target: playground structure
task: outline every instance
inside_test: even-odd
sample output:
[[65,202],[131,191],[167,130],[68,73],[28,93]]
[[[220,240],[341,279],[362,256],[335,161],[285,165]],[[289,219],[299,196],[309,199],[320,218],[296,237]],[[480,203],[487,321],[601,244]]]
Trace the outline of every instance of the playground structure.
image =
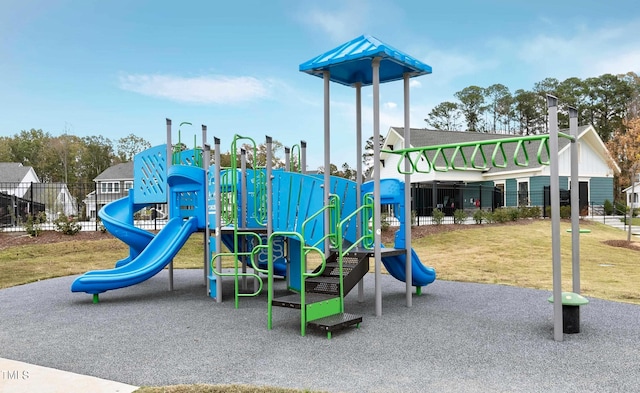
[[[361,87],[373,86],[373,140],[379,140],[379,83],[403,79],[405,95],[405,148],[388,152],[402,156],[398,170],[406,176],[404,182],[380,178],[380,146],[374,143],[374,180],[363,185],[361,181],[362,167],[358,158],[358,180],[354,182],[333,177],[327,172],[320,176],[304,174],[306,143],[297,146],[300,172],[273,170],[271,162],[271,138],[266,137],[267,165],[263,168],[248,168],[242,151],[238,168],[238,141],[249,140],[255,148],[255,141],[236,134],[231,146],[232,168],[208,167],[211,152],[203,125],[203,148],[181,151],[171,151],[171,121],[167,119],[167,144],[153,147],[134,158],[134,187],[128,197],[106,206],[99,213],[107,229],[130,246],[130,255],[110,270],[89,272],[73,281],[71,291],[91,293],[97,303],[99,293],[136,284],[153,276],[165,267],[169,266],[169,287],[173,288],[172,259],[192,233],[199,231],[205,232],[205,282],[210,296],[222,302],[222,278],[233,277],[236,308],[242,296],[255,296],[262,292],[265,275],[267,283],[268,328],[272,329],[273,305],[301,309],[301,335],[309,324],[327,332],[360,323],[363,318],[344,312],[344,296],[357,285],[362,299],[362,278],[369,268],[369,258],[373,256],[375,264],[375,313],[382,315],[381,264],[396,278],[406,282],[406,307],[412,306],[413,287],[419,289],[435,280],[435,271],[423,265],[411,247],[411,205],[409,187],[412,173],[433,170],[439,171],[476,169],[483,170],[500,165],[512,158],[518,167],[529,164],[528,143],[538,141],[537,161],[550,166],[552,222],[553,292],[556,299],[561,298],[558,164],[558,136],[571,139],[571,185],[577,189],[577,148],[574,135],[559,134],[557,128],[557,99],[548,97],[550,134],[479,142],[414,148],[410,146],[409,78],[431,73],[431,67],[369,36],[361,36],[300,65],[299,70],[324,79],[324,168],[330,168],[329,86],[331,81],[356,88],[356,158],[362,155]],[[170,221],[155,237],[132,227],[133,212],[146,204],[168,202]],[[381,243],[381,204],[392,204],[400,225],[393,248],[384,248]],[[579,294],[579,238],[577,193],[572,193],[572,203],[573,291]],[[285,276],[291,295],[274,299],[274,275]],[[554,302],[554,340],[562,341],[562,303]],[[307,256],[317,254],[321,262],[316,270],[307,270]],[[223,272],[221,257],[233,257],[234,268]],[[514,157],[507,157],[504,150],[505,143],[517,143]],[[214,162],[220,163],[220,140],[215,137]],[[577,111],[571,110],[570,130],[577,131]],[[246,293],[247,278],[253,279],[254,291]],[[223,252],[222,243],[229,249]]]
[[[268,316],[268,327],[272,328],[273,305],[301,309],[301,334],[305,335],[306,325],[316,326],[329,334],[336,329],[360,323],[363,317],[344,313],[344,296],[359,283],[368,270],[373,238],[369,223],[372,219],[372,186],[366,183],[360,196],[356,192],[356,182],[331,176],[329,204],[324,204],[324,180],[316,175],[273,169],[271,157],[267,157],[267,166],[247,168],[246,152],[238,147],[243,140],[253,147],[255,156],[257,145],[253,139],[235,135],[231,147],[231,168],[223,168],[214,164],[204,169],[202,162],[210,162],[211,152],[209,147],[169,151],[170,144],[153,147],[134,157],[134,184],[128,196],[104,206],[99,215],[108,231],[131,247],[129,255],[116,263],[115,269],[88,272],[75,280],[70,289],[75,292],[88,292],[98,302],[100,293],[136,284],[153,276],[166,267],[193,233],[203,232],[209,249],[205,251],[205,282],[208,294],[219,302],[223,299],[221,280],[228,277],[233,280],[235,306],[239,307],[241,297],[260,295],[266,280]],[[156,236],[133,226],[133,214],[148,205],[165,202],[169,205],[169,221]],[[394,205],[394,211],[404,212],[402,201],[404,184],[393,179],[383,181],[384,188],[381,197],[385,203]],[[383,262],[393,276],[404,281],[404,249],[389,248],[384,251]],[[410,281],[418,288],[435,281],[435,272],[421,263],[414,251],[411,259],[415,272]],[[284,276],[291,294],[284,297],[274,298],[274,276]],[[314,270],[306,269],[309,254],[319,256],[320,263]],[[297,147],[298,156],[287,157],[297,163],[304,161],[305,147]],[[233,261],[233,269],[222,270],[222,257],[230,257]],[[215,162],[220,162],[220,140],[215,138]],[[330,227],[325,227],[323,217],[325,210],[331,214]],[[326,240],[331,244],[329,254],[320,248]],[[171,121],[167,119],[168,141],[171,141]],[[266,137],[266,151],[271,152],[271,137]],[[396,247],[403,247],[403,238],[397,236]],[[203,141],[206,140],[206,126],[203,126]],[[247,290],[252,282],[254,290]],[[358,290],[362,298],[362,284]],[[398,217],[403,228],[403,217]]]

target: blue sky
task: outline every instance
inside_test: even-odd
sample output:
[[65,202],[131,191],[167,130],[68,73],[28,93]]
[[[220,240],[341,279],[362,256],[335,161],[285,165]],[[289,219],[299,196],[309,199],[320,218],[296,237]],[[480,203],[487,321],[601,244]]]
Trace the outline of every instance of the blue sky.
[[[116,140],[133,132],[155,145],[165,143],[165,118],[194,123],[194,128],[183,127],[183,140],[192,141],[194,133],[200,136],[200,124],[207,124],[211,143],[213,135],[222,139],[223,152],[228,150],[234,133],[251,137],[261,144],[266,134],[289,146],[306,139],[308,146],[307,162],[311,170],[323,164],[323,80],[298,72],[298,65],[361,34],[368,34],[432,66],[433,74],[413,79],[411,86],[411,126],[426,127],[424,119],[433,107],[469,85],[485,87],[499,82],[512,90],[529,89],[544,78],[592,77],[607,73],[640,72],[640,9],[635,0],[587,1],[449,1],[445,2],[385,0],[298,1],[290,0],[213,1],[115,0],[106,1],[8,0],[0,12],[0,135],[12,135],[24,129],[38,128],[57,136],[65,131],[78,136],[101,135]],[[354,89],[335,84],[331,86],[332,162],[340,166],[344,161],[355,167],[355,122]],[[381,133],[403,124],[402,82],[395,82],[381,86]],[[363,89],[363,135],[372,136],[371,89]]]

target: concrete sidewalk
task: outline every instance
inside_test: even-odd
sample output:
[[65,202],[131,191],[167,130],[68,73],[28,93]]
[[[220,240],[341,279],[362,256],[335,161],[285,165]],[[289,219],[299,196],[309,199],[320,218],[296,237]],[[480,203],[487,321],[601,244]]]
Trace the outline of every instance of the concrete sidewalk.
[[[624,216],[586,216],[585,219],[591,221],[602,223],[609,226],[619,229],[626,232],[629,228],[624,222]],[[631,230],[632,235],[636,236],[640,236],[640,226],[632,225]]]
[[12,360],[0,358],[0,393],[31,393],[35,392],[42,393],[130,393],[138,389],[138,387],[122,383],[74,373]]

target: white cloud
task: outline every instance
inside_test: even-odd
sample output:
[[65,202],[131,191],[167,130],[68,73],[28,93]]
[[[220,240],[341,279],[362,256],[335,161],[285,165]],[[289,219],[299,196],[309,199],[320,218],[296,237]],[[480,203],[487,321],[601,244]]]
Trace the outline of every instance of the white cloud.
[[516,53],[520,59],[550,76],[552,75],[560,79],[572,76],[576,76],[582,78],[598,76],[605,73],[617,74],[632,71],[640,71],[640,42],[635,38],[640,28],[640,20],[635,20],[625,24],[618,24],[614,26],[591,26],[577,25],[562,36],[555,35],[539,34],[519,44],[520,49]]
[[119,88],[149,96],[163,98],[175,101],[191,103],[210,104],[238,103],[268,96],[268,87],[264,82],[253,77],[202,76],[198,77],[185,77],[166,75],[124,75],[119,78]]
[[478,74],[484,71],[496,68],[499,62],[486,56],[486,60],[480,60],[471,55],[459,53],[455,51],[438,50],[434,50],[429,52],[427,64],[438,64],[434,69],[434,75],[438,76],[431,82],[438,85],[445,85],[461,77],[469,75]]
[[387,102],[383,104],[384,108],[389,109],[396,109],[398,105],[394,102]]
[[364,29],[370,10],[368,2],[361,0],[341,2],[341,1],[330,4],[322,3],[323,10],[316,6],[310,9],[301,10],[299,14],[299,20],[314,29],[320,30],[323,34],[327,35],[334,41],[341,41],[351,39],[361,34]]
[[410,88],[420,88],[422,87],[422,83],[419,81],[415,79],[411,79],[409,84]]

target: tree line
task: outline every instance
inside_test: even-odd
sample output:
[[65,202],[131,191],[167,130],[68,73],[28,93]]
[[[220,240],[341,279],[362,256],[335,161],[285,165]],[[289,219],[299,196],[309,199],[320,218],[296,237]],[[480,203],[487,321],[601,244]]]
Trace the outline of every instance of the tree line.
[[0,137],[0,162],[15,162],[32,167],[42,182],[91,183],[95,177],[112,165],[131,160],[135,154],[152,146],[149,142],[132,134],[114,141],[102,136],[92,136],[80,137],[64,133],[58,136],[54,136],[39,129],[31,129],[28,131],[24,130],[12,136],[6,136]]
[[560,81],[554,78],[547,78],[534,84],[532,90],[519,89],[512,93],[507,86],[498,83],[485,88],[477,86],[468,86],[454,94],[456,101],[445,101],[435,106],[425,119],[429,126],[440,130],[486,132],[526,135],[544,133],[548,132],[546,94],[550,94],[558,97],[559,109],[558,122],[560,128],[568,128],[569,121],[566,108],[570,106],[577,109],[580,124],[592,124],[604,142],[608,142],[616,130],[624,129],[624,121],[638,116],[640,108],[640,77],[634,72],[620,75],[604,74],[600,76],[583,79],[573,77]]
[[[640,76],[633,72],[620,75],[604,74],[598,77],[582,79],[574,77],[560,81],[554,78],[547,78],[535,84],[532,90],[517,90],[513,93],[503,84],[495,84],[488,87],[469,86],[453,94],[458,101],[445,101],[435,106],[424,120],[433,128],[451,131],[493,132],[506,134],[527,135],[548,132],[546,94],[558,96],[559,107],[558,120],[560,128],[567,128],[569,120],[566,108],[571,106],[577,109],[580,124],[592,124],[609,149],[622,172],[617,178],[619,187],[629,185],[633,165],[640,161],[640,155],[630,153],[632,144],[640,144],[635,136],[640,116]],[[19,162],[26,166],[32,166],[42,182],[89,183],[104,170],[115,164],[131,160],[135,154],[151,146],[149,142],[132,134],[114,141],[102,136],[80,137],[66,133],[55,136],[41,130],[30,129],[8,137],[0,137],[0,162]],[[263,166],[266,161],[266,145],[261,144],[256,147],[255,156],[252,146],[242,145],[247,153],[248,167]],[[363,154],[364,177],[369,176],[373,165],[373,137],[365,142]],[[331,174],[355,180],[357,175],[355,169],[345,163],[339,167],[331,163],[329,170]],[[285,167],[282,143],[273,140],[272,153],[274,168]],[[221,167],[229,166],[231,162],[231,153],[221,153]],[[292,155],[289,169],[298,171],[299,162]],[[316,172],[323,173],[325,168],[319,167]],[[385,140],[381,135],[380,145]]]

